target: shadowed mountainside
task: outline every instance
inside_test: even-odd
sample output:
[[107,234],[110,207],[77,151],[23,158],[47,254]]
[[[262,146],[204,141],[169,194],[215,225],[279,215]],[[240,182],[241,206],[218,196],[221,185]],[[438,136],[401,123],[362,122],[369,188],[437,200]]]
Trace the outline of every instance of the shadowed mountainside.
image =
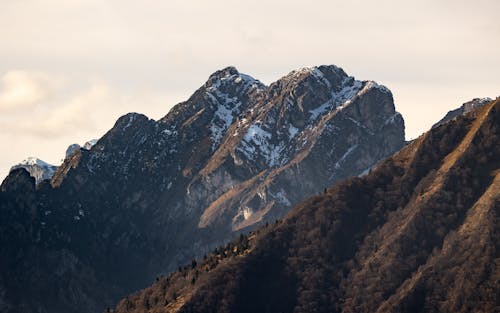
[[331,187],[324,194],[312,197],[299,204],[282,220],[262,228],[248,237],[244,235],[197,261],[165,277],[160,277],[152,286],[122,300],[114,312],[362,312],[498,312],[500,306],[500,104],[499,99],[431,130],[391,157],[382,162],[366,176],[348,179]]

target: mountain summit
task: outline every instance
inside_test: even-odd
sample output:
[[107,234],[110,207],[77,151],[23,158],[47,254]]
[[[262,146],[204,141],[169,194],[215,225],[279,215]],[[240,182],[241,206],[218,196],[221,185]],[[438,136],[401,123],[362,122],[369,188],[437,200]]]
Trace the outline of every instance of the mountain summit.
[[127,293],[145,286],[158,275],[205,253],[241,232],[246,232],[281,218],[298,202],[309,196],[323,192],[324,188],[341,179],[364,174],[381,159],[400,149],[404,144],[404,124],[401,115],[395,111],[392,94],[388,89],[372,81],[358,81],[336,66],[318,66],[294,71],[268,86],[230,66],[214,73],[188,100],[173,107],[165,117],[156,121],[137,113],[130,113],[119,118],[113,127],[88,150],[78,149],[68,156],[52,177],[31,191],[16,192],[15,182],[26,184],[25,173],[17,172],[7,179],[9,187],[0,194],[1,263],[4,280],[0,284],[0,303],[8,303],[5,312],[14,312],[18,308],[28,311],[51,312],[87,312],[102,309]]

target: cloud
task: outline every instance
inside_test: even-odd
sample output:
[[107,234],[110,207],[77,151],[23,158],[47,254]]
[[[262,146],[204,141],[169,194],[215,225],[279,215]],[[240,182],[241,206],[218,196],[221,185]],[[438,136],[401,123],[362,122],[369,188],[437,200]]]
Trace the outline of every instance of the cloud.
[[113,88],[109,82],[99,78],[70,79],[66,77],[58,77],[49,73],[18,71],[9,71],[1,77],[3,82],[0,94],[0,133],[10,134],[13,138],[23,136],[35,139],[48,138],[55,139],[64,137],[71,133],[75,138],[82,134],[102,134],[111,127],[116,119],[121,115],[133,111],[137,111],[148,114],[154,118],[158,118],[166,114],[171,106],[182,99],[174,93],[168,96],[160,93],[145,89],[136,89],[129,91],[117,88]]
[[7,71],[1,78],[0,89],[0,112],[11,110],[26,109],[32,108],[43,102],[50,100],[53,96],[55,91],[61,82],[59,80],[51,78],[42,73],[17,70]]
[[112,98],[109,89],[106,85],[91,85],[88,89],[68,97],[61,97],[52,103],[39,110],[33,110],[23,113],[24,118],[18,120],[18,115],[13,116],[2,130],[6,132],[10,132],[35,137],[45,137],[56,138],[70,133],[77,134],[83,132],[88,132],[96,129],[96,117],[92,111],[100,107],[103,111]]
[[0,176],[6,175],[9,167],[29,156],[36,156],[56,165],[62,158],[66,148],[69,144],[76,143],[82,144],[90,139],[99,138],[114,125],[116,119],[122,115],[133,111],[147,114],[151,118],[158,119],[167,113],[171,106],[184,99],[185,93],[172,92],[168,94],[156,92],[146,88],[127,90],[115,87],[105,79],[94,77],[76,78],[62,77],[46,72],[9,71],[3,75],[0,95],[2,105],[0,111],[0,142],[9,147],[8,151],[3,151],[0,163]]

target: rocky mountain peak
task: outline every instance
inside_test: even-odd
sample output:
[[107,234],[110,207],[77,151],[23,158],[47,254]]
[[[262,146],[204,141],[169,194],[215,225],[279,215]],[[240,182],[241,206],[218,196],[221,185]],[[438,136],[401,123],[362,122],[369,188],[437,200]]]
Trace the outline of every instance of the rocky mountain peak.
[[462,106],[466,112],[467,113],[471,111],[480,106],[483,106],[493,101],[494,100],[488,97],[483,97],[485,98],[475,98],[463,104]]
[[459,108],[449,111],[440,121],[433,125],[433,129],[434,128],[443,124],[457,117],[465,114],[472,111],[477,108],[485,105],[492,102],[493,101],[490,97],[486,97],[484,98],[475,98],[469,101],[462,104]]
[[[161,272],[168,271],[189,259],[209,251],[238,232],[246,231],[281,217],[305,197],[322,192],[325,187],[338,180],[361,174],[384,157],[401,148],[404,143],[404,125],[401,117],[395,110],[391,94],[372,82],[358,81],[336,66],[319,66],[295,71],[269,86],[231,67],[216,72],[188,99],[172,108],[164,118],[154,121],[141,114],[131,113],[122,116],[91,150],[79,149],[63,162],[47,188],[37,188],[32,207],[40,217],[38,227],[44,228],[38,240],[52,249],[70,252],[96,275],[82,281],[82,285],[92,287],[82,292],[78,299],[88,299],[85,304],[75,305],[71,296],[59,297],[61,307],[79,307],[78,312],[89,312],[94,300],[101,304],[108,303],[101,295],[116,299],[117,294],[138,289]],[[37,272],[32,275],[19,268],[20,274],[9,276],[17,281],[22,274],[28,282],[43,271],[27,264]],[[21,245],[11,245],[13,257],[25,247]],[[54,285],[54,295],[61,291],[49,276],[46,285]],[[14,207],[19,204],[14,201],[0,205]],[[12,223],[0,223],[0,227],[11,228]],[[32,307],[38,307],[41,301],[34,299]],[[47,305],[53,305],[55,299],[47,299]],[[63,267],[64,258],[55,260]],[[69,274],[67,280],[79,282]],[[36,288],[30,294],[41,294]],[[61,312],[48,309],[40,312]]]
[[209,81],[219,80],[226,79],[229,77],[233,76],[237,75],[236,76],[240,74],[236,67],[232,66],[228,66],[224,68],[219,70],[218,70],[210,75],[209,77]]
[[0,189],[3,192],[20,193],[29,192],[33,192],[35,189],[35,178],[31,176],[29,171],[22,167],[12,168],[6,179],[2,183]]
[[205,92],[205,96],[207,96],[212,104],[223,105],[229,103],[235,104],[234,98],[243,96],[245,94],[251,91],[262,91],[266,88],[264,84],[249,75],[241,73],[234,67],[226,67],[225,69],[219,70],[212,74],[204,85]]
[[66,158],[70,156],[77,150],[81,148],[81,146],[79,144],[75,143],[70,145],[69,145],[67,149],[66,148],[65,156]]
[[294,70],[277,81],[274,87],[281,89],[289,89],[300,88],[302,85],[309,89],[315,89],[318,87],[322,86],[327,89],[332,89],[335,91],[339,89],[344,81],[348,76],[343,70],[343,69],[334,65],[323,65],[325,66],[304,67],[297,70]]
[[48,163],[40,159],[33,157],[29,157],[18,164],[11,167],[10,171],[12,171],[20,168],[24,168],[35,180],[37,184],[44,180],[51,178],[54,173],[57,169],[57,166]]
[[144,123],[145,123],[150,120],[149,119],[148,117],[144,115],[139,113],[132,112],[124,115],[119,118],[115,124],[114,128],[119,128],[123,130],[124,131],[129,128],[132,128],[139,127]]

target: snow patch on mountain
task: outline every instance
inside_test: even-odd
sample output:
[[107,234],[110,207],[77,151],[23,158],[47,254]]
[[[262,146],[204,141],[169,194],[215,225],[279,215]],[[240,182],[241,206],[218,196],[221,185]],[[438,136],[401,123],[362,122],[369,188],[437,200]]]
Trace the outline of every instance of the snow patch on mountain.
[[[385,93],[391,93],[387,88],[372,81],[356,81],[352,77],[346,76],[341,82],[335,90],[330,93],[329,99],[315,108],[308,111],[309,116],[306,124],[299,129],[290,123],[283,125],[284,133],[288,135],[284,138],[280,137],[283,132],[273,132],[269,131],[276,122],[276,116],[269,114],[265,117],[265,121],[259,120],[254,121],[248,128],[237,150],[243,154],[247,159],[255,161],[264,159],[266,165],[272,167],[284,165],[289,161],[288,153],[285,153],[291,142],[295,137],[305,129],[313,130],[312,126],[317,122],[320,117],[330,112],[342,110],[353,103],[354,100],[364,95],[370,90],[375,88]],[[303,78],[305,74],[313,77],[319,82],[327,86],[331,89],[334,88],[323,72],[317,67],[308,67],[292,72],[283,79],[287,81]],[[297,105],[293,97],[283,100],[287,108]],[[344,160],[356,147],[352,147],[337,163],[335,168],[339,168]],[[373,135],[373,133],[358,121],[350,118],[354,124],[368,130],[369,134]],[[394,123],[398,113],[388,119],[386,123]]]
[[209,95],[211,100],[218,105],[217,109],[211,122],[209,126],[211,133],[212,146],[212,150],[215,150],[218,145],[221,141],[226,132],[229,127],[233,122],[235,115],[239,114],[239,108],[241,104],[236,98],[231,98],[225,97],[221,94],[219,94],[219,99],[222,98],[225,100],[220,101],[210,94]]
[[271,133],[265,130],[257,124],[252,124],[248,129],[241,142],[241,146],[237,150],[242,152],[248,160],[255,160],[260,157],[264,159],[266,166],[273,167],[282,165],[285,157],[283,153],[286,146],[284,142],[280,142],[276,145],[271,144],[270,141],[272,137]]
[[340,109],[351,103],[350,102],[354,96],[359,95],[362,90],[362,82],[358,81],[354,81],[352,85],[348,84],[350,78],[346,78],[343,83],[344,86],[341,90],[331,93],[331,98],[327,101],[316,108],[309,111],[310,115],[310,121],[314,121],[320,116],[336,108]]
[[351,146],[334,165],[335,169],[340,169],[342,164],[346,159],[358,146],[358,144],[354,144],[356,145]]
[[50,164],[44,161],[34,157],[29,157],[16,165],[11,167],[10,171],[12,171],[19,168],[23,168],[27,170],[31,176],[35,179],[36,184],[44,180],[49,179],[53,176],[58,167],[58,166]]
[[298,129],[291,124],[290,123],[288,130],[289,138],[292,139],[294,138],[298,131]]
[[241,108],[242,102],[240,96],[252,89],[260,89],[265,86],[257,80],[248,75],[240,73],[234,68],[230,67],[215,74],[207,82],[205,94],[205,99],[217,107],[208,128],[209,128],[211,133],[212,149],[214,151],[221,141],[230,125],[234,122],[235,118],[241,114]]

